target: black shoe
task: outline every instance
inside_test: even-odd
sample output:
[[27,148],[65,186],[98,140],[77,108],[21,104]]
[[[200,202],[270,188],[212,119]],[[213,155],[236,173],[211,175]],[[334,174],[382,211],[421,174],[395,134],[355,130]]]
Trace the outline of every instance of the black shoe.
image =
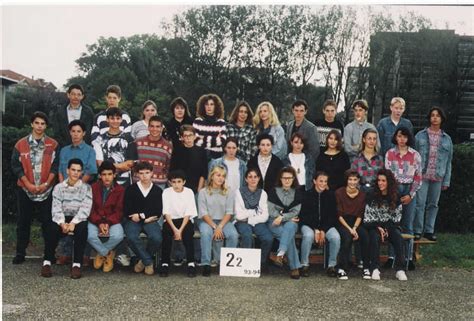
[[208,265],[204,265],[203,267],[202,276],[206,277],[210,277],[211,273],[211,267]]
[[329,267],[326,271],[327,275],[330,277],[336,277],[337,275],[337,271],[335,267]]
[[303,266],[300,270],[300,275],[303,277],[309,277],[309,266]]
[[437,238],[435,234],[433,233],[426,233],[425,232],[424,237],[427,239],[431,241],[437,241]]
[[168,277],[169,271],[169,266],[165,265],[162,265],[159,271],[159,276],[162,277]]
[[421,239],[421,234],[415,233],[414,236],[414,240],[417,241]]
[[384,265],[383,267],[386,269],[390,269],[392,268],[394,263],[394,259],[392,258],[388,258],[388,259]]
[[192,266],[188,265],[187,268],[187,276],[193,278],[191,277],[196,277],[196,270],[195,266]]
[[415,270],[415,268],[416,268],[413,260],[409,260],[408,265],[408,270],[411,271]]
[[25,256],[21,255],[18,255],[18,254],[13,258],[12,263],[13,264],[20,264],[24,262],[25,262]]

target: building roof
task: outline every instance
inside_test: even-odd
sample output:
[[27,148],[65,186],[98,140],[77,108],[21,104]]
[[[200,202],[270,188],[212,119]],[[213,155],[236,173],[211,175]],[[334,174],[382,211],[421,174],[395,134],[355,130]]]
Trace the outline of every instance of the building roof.
[[56,90],[57,88],[53,83],[45,81],[45,80],[40,78],[36,79],[30,78],[21,74],[18,73],[11,70],[0,70],[0,76],[2,76],[2,78],[8,78],[8,79],[16,81],[17,83],[21,83],[26,85],[30,87],[41,88],[45,88],[53,90]]

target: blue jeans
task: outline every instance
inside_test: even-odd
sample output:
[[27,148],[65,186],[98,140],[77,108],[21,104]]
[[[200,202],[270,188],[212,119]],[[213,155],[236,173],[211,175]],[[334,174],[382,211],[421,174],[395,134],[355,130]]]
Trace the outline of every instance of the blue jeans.
[[[400,224],[402,229],[402,233],[413,235],[413,224],[415,212],[416,204],[416,197],[408,204],[402,206],[402,218]],[[399,184],[398,191],[400,197],[407,195],[409,195],[411,184]]]
[[[301,248],[301,254],[300,252],[301,260],[301,264],[304,266],[309,266],[309,256],[312,246],[314,242],[314,230],[310,227],[304,224],[301,228],[302,237]],[[340,237],[339,233],[336,228],[332,227],[326,233],[325,237],[327,241],[329,246],[329,250],[328,267],[335,267],[337,263],[337,256],[339,252],[340,246]]]
[[265,265],[271,250],[273,239],[272,234],[268,227],[265,223],[260,223],[252,226],[245,222],[236,222],[235,226],[241,238],[241,242],[240,244],[241,248],[253,248],[253,234],[254,232],[260,242],[261,252],[261,264]]
[[[418,234],[427,233],[434,233],[435,224],[437,216],[438,210],[438,204],[441,192],[442,185],[441,181],[437,182],[424,179],[420,188],[416,196],[416,205],[415,216],[413,225],[414,233]],[[425,208],[426,210],[426,218],[425,215]]]
[[[220,249],[224,243],[221,241],[216,241],[212,239],[214,232],[211,226],[204,221],[199,222],[199,229],[201,237],[200,239],[201,251],[201,265],[210,265],[211,261],[211,253],[214,252],[214,259],[219,263],[220,257]],[[227,222],[223,228],[223,232],[225,237],[225,246],[233,248],[237,247],[238,241],[239,236],[237,230],[231,222]],[[220,223],[220,220],[213,220],[216,225]]]
[[298,229],[298,224],[294,222],[290,221],[283,222],[277,226],[273,225],[273,219],[270,218],[267,224],[274,237],[279,240],[279,245],[278,252],[282,251],[286,253],[288,258],[288,262],[291,270],[298,269],[301,267],[295,241],[295,235]]
[[106,241],[102,242],[98,235],[99,234],[99,230],[98,226],[88,221],[88,237],[87,241],[97,252],[100,256],[105,256],[119,244],[123,240],[124,236],[124,232],[121,223],[115,224],[109,227],[109,233],[110,235]]
[[[134,222],[130,220],[127,220],[124,225],[126,234],[129,242],[129,245],[142,261],[145,266],[153,264],[152,254],[157,252],[161,245],[162,241],[162,230],[159,222],[146,223],[146,224],[142,221],[138,222]],[[143,230],[147,235],[148,242],[146,248],[143,242],[140,238],[140,232]]]

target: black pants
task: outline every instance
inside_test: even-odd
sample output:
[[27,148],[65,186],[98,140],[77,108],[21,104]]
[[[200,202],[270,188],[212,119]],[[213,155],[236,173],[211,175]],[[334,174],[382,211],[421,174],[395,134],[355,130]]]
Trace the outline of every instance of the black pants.
[[[194,253],[194,242],[193,238],[194,234],[194,224],[189,220],[182,233],[182,239],[186,252],[186,258],[188,263],[195,262]],[[170,264],[170,259],[171,249],[174,237],[173,231],[170,225],[165,221],[163,225],[163,233],[162,256],[162,263]],[[179,229],[181,226],[183,219],[174,219],[173,222],[175,226]]]
[[[400,231],[396,226],[392,226],[387,228],[388,233],[388,237],[387,239],[393,247],[396,255],[395,262],[395,267],[396,271],[404,269],[404,252],[403,239]],[[380,243],[381,239],[380,234],[377,228],[373,227],[368,229],[369,239],[369,250],[370,268],[372,271],[379,268]]]
[[36,209],[39,213],[38,219],[41,223],[43,239],[46,239],[48,228],[50,225],[54,224],[51,219],[52,195],[50,194],[46,200],[38,202],[31,200],[23,189],[18,187],[16,190],[18,211],[17,226],[17,242],[16,255],[26,256],[26,249],[30,240],[30,232],[33,213]]
[[[87,226],[88,222],[84,221],[75,225],[74,234],[72,237],[74,242],[74,252],[73,263],[78,263],[82,264],[83,257],[86,244],[87,244],[88,230]],[[47,235],[45,238],[45,260],[54,261],[55,259],[55,252],[58,242],[60,238],[66,236],[66,234],[63,234],[61,228],[58,224],[54,223],[49,226],[49,229]],[[68,222],[73,218],[71,218],[65,221]]]
[[[349,231],[344,227],[341,224],[338,228],[341,240],[341,245],[339,255],[339,266],[346,271],[348,271],[350,267],[349,263],[351,259],[349,259],[351,248],[353,242],[353,238]],[[363,268],[365,269],[369,268],[369,264],[368,235],[367,231],[361,224],[356,230],[358,234],[359,238],[359,242],[361,249],[361,253],[363,264]],[[354,224],[347,223],[351,226]]]

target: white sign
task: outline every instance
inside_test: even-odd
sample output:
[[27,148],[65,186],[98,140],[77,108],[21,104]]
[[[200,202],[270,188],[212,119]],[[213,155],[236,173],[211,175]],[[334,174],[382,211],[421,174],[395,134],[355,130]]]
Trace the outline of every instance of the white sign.
[[220,263],[220,275],[223,276],[252,277],[260,277],[261,253],[261,249],[228,248],[221,248]]

